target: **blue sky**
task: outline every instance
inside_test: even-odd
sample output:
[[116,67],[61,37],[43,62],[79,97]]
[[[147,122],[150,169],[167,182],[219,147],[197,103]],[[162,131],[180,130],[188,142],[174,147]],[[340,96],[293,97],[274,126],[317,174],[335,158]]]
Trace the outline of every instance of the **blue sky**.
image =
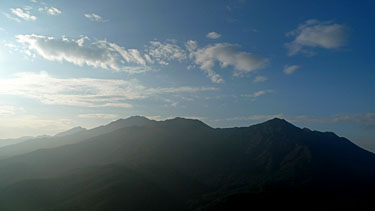
[[371,10],[375,5],[370,1],[263,1],[257,0],[195,1],[177,1],[173,0],[145,1],[58,1],[38,0],[10,1],[0,4],[0,117],[0,138],[15,137],[26,135],[52,134],[79,125],[88,128],[133,115],[141,115],[156,119],[164,119],[177,116],[199,118],[213,127],[245,126],[276,117],[284,118],[300,126],[326,131],[333,131],[342,136],[348,137],[360,144],[375,141],[375,94],[374,23],[375,17]]

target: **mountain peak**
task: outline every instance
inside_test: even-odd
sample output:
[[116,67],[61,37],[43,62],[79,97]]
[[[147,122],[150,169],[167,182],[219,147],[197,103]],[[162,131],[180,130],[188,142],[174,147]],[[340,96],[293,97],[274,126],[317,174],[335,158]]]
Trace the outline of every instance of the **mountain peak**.
[[276,118],[278,117],[274,118],[263,123],[265,124],[280,125],[289,125],[294,126],[294,125],[284,119],[278,118]]
[[72,128],[66,131],[61,132],[55,135],[56,137],[60,137],[74,134],[80,132],[87,130],[87,129],[84,128],[80,126],[78,126],[73,128]]
[[212,128],[203,122],[197,119],[192,119],[180,117],[174,117],[176,118],[165,120],[164,122],[168,124],[172,124],[175,126],[182,127],[186,127],[203,128]]
[[135,115],[137,116],[131,116],[123,120],[132,121],[149,121],[151,120],[143,116]]
[[286,130],[299,128],[284,119],[278,118],[274,118],[272,119],[256,125],[259,127],[270,128],[277,130]]
[[272,119],[265,122],[271,122],[286,123],[290,123],[288,122],[284,119],[276,117]]
[[142,116],[132,116],[125,119],[119,119],[115,121],[114,121],[107,125],[108,126],[118,128],[118,129],[123,127],[136,126],[143,126],[148,124],[154,121]]

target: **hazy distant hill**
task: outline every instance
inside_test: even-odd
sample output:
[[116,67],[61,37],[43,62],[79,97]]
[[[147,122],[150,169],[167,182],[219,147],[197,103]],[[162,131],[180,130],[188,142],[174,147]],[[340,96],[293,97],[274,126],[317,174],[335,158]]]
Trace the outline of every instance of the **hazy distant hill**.
[[[375,186],[375,155],[358,147],[345,138],[341,138],[332,133],[325,133],[298,128],[282,119],[274,119],[254,126],[238,128],[214,129],[199,121],[180,118],[158,122],[149,120],[143,117],[133,117],[125,120],[119,120],[108,125],[64,137],[64,143],[74,143],[53,148],[39,150],[5,159],[0,162],[0,209],[7,210],[14,208],[18,210],[70,210],[75,208],[81,210],[194,210],[232,210],[241,206],[252,208],[262,208],[285,207],[298,210],[331,208],[336,209],[362,205],[370,202],[371,192]],[[73,142],[65,139],[73,137]]]
[[55,137],[61,137],[71,135],[82,132],[88,130],[84,128],[83,128],[79,126],[77,127],[75,127],[70,129],[66,131],[61,132],[55,135]]
[[52,148],[69,144],[73,144],[87,139],[93,137],[103,134],[108,133],[121,128],[131,126],[139,126],[153,122],[143,117],[131,117],[127,119],[120,119],[109,124],[104,126],[102,126],[89,130],[79,127],[73,128],[67,131],[62,132],[56,135],[51,137],[47,136],[38,137],[34,138],[29,142],[23,142],[7,146],[0,148],[0,159],[30,152],[40,149]]
[[27,140],[33,139],[35,137],[31,137],[27,136],[26,137],[16,138],[4,139],[0,139],[0,147],[9,146],[7,145],[17,144],[21,142],[23,142]]

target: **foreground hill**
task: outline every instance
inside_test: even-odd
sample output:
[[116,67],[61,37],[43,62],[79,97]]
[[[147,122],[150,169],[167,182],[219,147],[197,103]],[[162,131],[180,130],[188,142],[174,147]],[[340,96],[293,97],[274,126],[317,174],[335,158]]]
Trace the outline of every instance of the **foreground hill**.
[[17,206],[17,210],[70,210],[74,208],[89,210],[121,210],[125,209],[158,210],[229,210],[237,206],[260,207],[281,206],[292,209],[299,209],[306,204],[311,204],[310,208],[322,209],[327,208],[336,209],[363,206],[370,202],[371,191],[375,186],[375,158],[374,154],[361,149],[345,138],[341,138],[332,133],[325,133],[298,128],[282,119],[274,119],[258,125],[240,128],[214,129],[199,121],[179,118],[160,122],[148,120],[142,117],[135,117],[90,130],[98,133],[78,142],[53,148],[39,150],[11,157],[0,161],[0,203],[0,209],[9,210]]

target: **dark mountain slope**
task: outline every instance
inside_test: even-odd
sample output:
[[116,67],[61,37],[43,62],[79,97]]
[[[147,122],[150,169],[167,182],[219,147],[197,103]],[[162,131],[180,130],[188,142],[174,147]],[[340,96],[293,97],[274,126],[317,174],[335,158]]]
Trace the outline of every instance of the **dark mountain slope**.
[[[341,138],[332,133],[325,133],[298,128],[283,120],[275,119],[256,125],[242,128],[214,129],[197,120],[177,119],[136,126],[126,127],[73,144],[50,149],[44,149],[0,161],[0,187],[4,187],[7,192],[17,194],[16,187],[23,187],[21,182],[26,180],[44,178],[44,182],[60,183],[54,177],[64,177],[76,169],[84,169],[90,166],[114,164],[124,166],[149,178],[157,169],[163,169],[157,177],[153,177],[152,181],[162,189],[175,196],[190,208],[219,209],[219,207],[233,206],[232,202],[238,200],[246,204],[247,200],[258,197],[271,196],[270,200],[276,200],[279,195],[286,196],[289,192],[291,197],[304,193],[312,193],[310,202],[317,200],[325,205],[323,196],[331,193],[341,201],[349,194],[356,195],[355,199],[367,196],[360,194],[366,193],[374,187],[375,167],[375,158],[374,154],[361,149],[345,138]],[[67,198],[74,201],[76,197],[66,193],[54,200],[61,202]],[[10,194],[0,195],[0,201],[5,199]],[[92,200],[88,195],[79,201]],[[165,181],[175,181],[171,186]],[[101,188],[95,183],[92,188]],[[40,190],[42,195],[48,190]],[[187,187],[183,183],[192,184]],[[180,195],[185,192],[192,194]],[[84,180],[80,185],[85,186]],[[127,191],[121,187],[121,191]]]
[[[16,211],[48,210],[121,210],[125,207],[130,210],[163,210],[186,210],[186,206],[183,202],[180,195],[167,191],[168,183],[160,184],[154,182],[153,174],[145,174],[122,166],[112,165],[86,168],[77,170],[66,176],[53,179],[39,179],[23,181],[3,189],[0,195],[0,210],[18,210]],[[163,177],[171,172],[162,172]],[[160,174],[160,171],[154,171],[154,174]],[[185,181],[181,180],[180,184],[184,184]]]

